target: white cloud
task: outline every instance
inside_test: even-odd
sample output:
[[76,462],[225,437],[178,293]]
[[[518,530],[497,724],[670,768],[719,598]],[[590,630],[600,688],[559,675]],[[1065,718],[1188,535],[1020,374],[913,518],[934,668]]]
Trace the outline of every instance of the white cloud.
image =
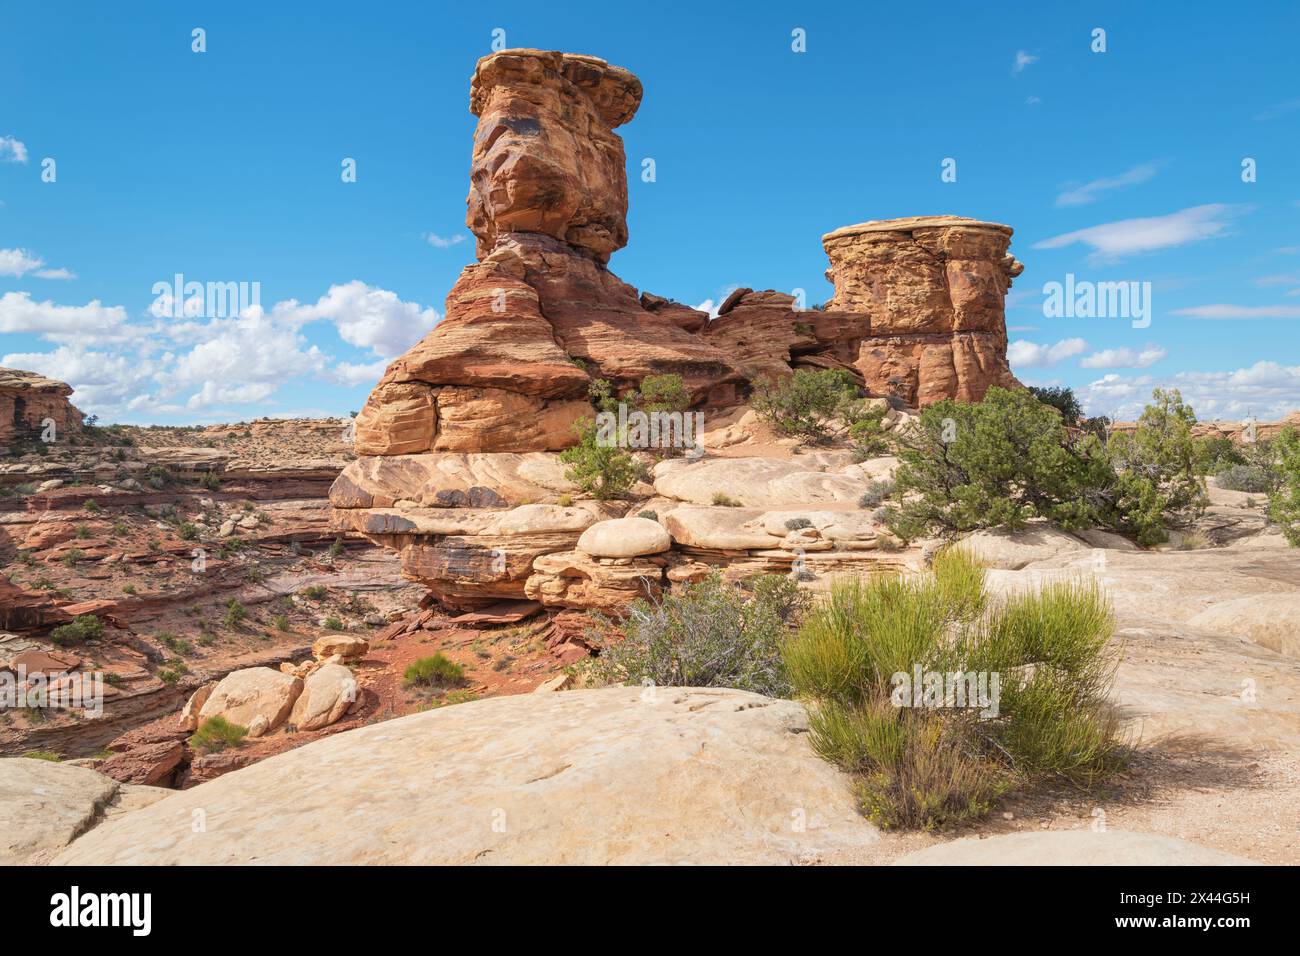
[[466,240],[466,236],[462,234],[456,234],[449,237],[440,236],[432,232],[428,232],[425,236],[426,241],[432,246],[445,249],[459,244]]
[[1149,345],[1139,350],[1125,347],[1101,350],[1086,356],[1080,361],[1080,366],[1084,368],[1102,369],[1107,368],[1146,368],[1167,357],[1168,353],[1163,347]]
[[352,345],[370,350],[377,356],[391,358],[399,355],[414,344],[440,320],[440,314],[431,307],[421,308],[417,303],[401,301],[393,291],[371,287],[358,279],[345,284],[332,286],[314,305],[304,306],[292,300],[275,304],[273,311],[278,320],[301,324],[321,320],[333,321],[342,340]]
[[20,277],[28,272],[38,269],[45,264],[44,260],[21,248],[0,249],[0,275]]
[[277,386],[271,383],[221,384],[214,381],[205,381],[201,389],[189,397],[186,403],[186,408],[192,410],[202,409],[218,403],[251,404],[268,399],[275,391]]
[[1205,305],[1173,310],[1172,314],[1196,319],[1217,320],[1274,319],[1291,319],[1300,318],[1300,307],[1275,305],[1265,306],[1250,306],[1223,303]]
[[383,375],[389,363],[389,359],[381,359],[373,363],[361,364],[346,362],[338,362],[329,371],[330,377],[341,384],[348,386],[354,386],[376,383]]
[[1111,260],[1125,256],[1179,246],[1187,243],[1218,237],[1226,232],[1230,218],[1244,212],[1248,207],[1230,204],[1208,204],[1182,210],[1163,216],[1131,219],[1102,224],[1064,234],[1036,243],[1034,249],[1052,249],[1082,243],[1092,247],[1094,251],[1090,258],[1097,260]]
[[1023,50],[1018,50],[1016,54],[1012,69],[1012,74],[1019,74],[1028,66],[1038,61],[1040,57],[1032,55]]
[[121,306],[104,306],[98,299],[81,306],[58,305],[49,300],[35,302],[27,292],[9,292],[0,297],[0,333],[36,333],[56,342],[83,342],[102,341],[130,337],[132,333],[127,327],[127,314]]
[[143,410],[156,407],[151,395],[155,387],[160,365],[133,354],[86,350],[80,346],[63,345],[49,352],[39,353],[11,353],[0,359],[0,365],[34,371],[72,385],[75,391],[72,400],[82,411],[89,413],[117,410]]
[[37,277],[52,280],[71,280],[77,278],[76,274],[64,267],[49,269],[40,269],[32,273]]
[[1167,377],[1141,376],[1128,378],[1114,372],[1075,391],[1090,415],[1105,414],[1117,419],[1132,420],[1138,416],[1156,387],[1176,387],[1194,409],[1199,419],[1243,420],[1252,414],[1263,420],[1277,420],[1300,407],[1300,366],[1285,366],[1269,361],[1260,361],[1251,366],[1223,372],[1183,372]]
[[1032,95],[1026,98],[1026,104],[1032,106],[1041,104],[1041,99],[1037,96],[1032,96]]
[[1044,367],[1054,365],[1063,360],[1082,353],[1087,349],[1087,342],[1080,337],[1061,340],[1051,346],[1031,342],[1023,339],[1012,342],[1008,349],[1008,358],[1011,366]]
[[1135,167],[1115,176],[1096,179],[1078,187],[1066,190],[1056,197],[1055,206],[1062,207],[1085,205],[1097,201],[1107,194],[1116,190],[1146,182],[1156,175],[1158,168],[1155,163],[1147,163]]
[[315,346],[307,347],[305,338],[294,325],[282,323],[259,307],[255,307],[234,319],[215,319],[198,330],[198,336],[205,339],[177,359],[173,379],[179,385],[198,385],[207,395],[215,395],[221,389],[230,390],[233,386],[252,383],[277,384],[301,375],[323,371],[328,363],[328,357]]
[[28,160],[28,152],[24,143],[10,136],[0,136],[0,160],[11,162],[26,164]]
[[717,306],[721,303],[716,303],[714,299],[709,298],[694,306],[696,310],[708,313],[710,321],[718,317]]

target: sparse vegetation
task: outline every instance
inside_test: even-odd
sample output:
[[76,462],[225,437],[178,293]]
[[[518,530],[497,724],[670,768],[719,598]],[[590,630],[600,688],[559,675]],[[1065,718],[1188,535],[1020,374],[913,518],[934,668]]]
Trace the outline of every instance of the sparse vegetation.
[[50,632],[50,639],[56,644],[62,646],[70,646],[83,643],[89,640],[97,639],[102,635],[103,623],[98,617],[92,614],[86,614],[75,617],[73,621],[56,627]]
[[1292,547],[1300,547],[1300,432],[1288,425],[1273,444],[1277,462],[1278,488],[1269,495],[1269,519],[1280,528],[1285,538]]
[[405,669],[403,678],[406,687],[454,687],[464,681],[464,670],[462,666],[452,661],[439,651],[432,656],[418,659]]
[[847,405],[858,403],[858,390],[852,375],[842,370],[814,370],[798,369],[788,378],[760,383],[752,399],[753,409],[779,432],[816,443],[827,442],[831,437],[838,421],[842,420]]
[[247,727],[231,723],[224,717],[218,715],[205,719],[189,740],[190,745],[196,750],[206,753],[214,753],[240,746],[249,731]]
[[1273,490],[1276,483],[1275,476],[1262,467],[1243,464],[1234,464],[1217,473],[1215,477],[1215,485],[1224,489],[1244,492],[1265,493]]
[[1088,789],[1123,764],[1126,752],[1107,698],[1116,658],[1105,650],[1114,625],[1110,605],[1095,583],[1057,583],[994,603],[986,592],[982,569],[961,551],[950,549],[937,554],[932,572],[923,577],[877,576],[837,583],[826,601],[809,613],[797,636],[786,647],[785,661],[796,693],[810,702],[811,743],[820,755],[856,775],[861,811],[882,827],[932,828],[983,815],[1005,791],[1051,778]]
[[723,492],[719,491],[713,493],[711,501],[714,506],[727,507],[741,507],[742,503],[738,500]]
[[248,616],[246,609],[237,599],[232,597],[228,600],[223,620],[227,627],[239,627]]
[[609,642],[592,665],[594,677],[601,682],[637,684],[649,682],[659,686],[706,686],[738,688],[772,696],[789,696],[790,690],[781,651],[788,629],[806,606],[806,597],[788,577],[764,574],[753,580],[748,593],[739,586],[724,581],[716,571],[706,579],[656,601],[637,601],[629,610],[622,639]]
[[565,477],[586,493],[600,500],[623,497],[637,480],[640,471],[634,458],[614,442],[602,437],[596,421],[592,418],[579,421],[574,427],[579,439],[578,444],[561,452],[560,459],[567,467]]
[[325,619],[323,626],[328,630],[337,631],[344,631],[344,624],[337,616],[330,616]]

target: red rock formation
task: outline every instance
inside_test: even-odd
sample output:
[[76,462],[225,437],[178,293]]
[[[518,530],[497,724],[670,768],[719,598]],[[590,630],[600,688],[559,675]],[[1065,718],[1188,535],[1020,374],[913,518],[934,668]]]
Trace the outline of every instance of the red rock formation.
[[1017,387],[1006,360],[1007,339],[1003,309],[1005,293],[1024,267],[1007,253],[1012,228],[953,215],[876,221],[841,228],[822,237],[831,265],[827,275],[837,290],[827,309],[866,316],[867,326],[855,364],[872,394],[892,395],[915,407],[945,398],[978,402],[990,386]]
[[0,445],[15,441],[40,439],[48,420],[54,424],[54,440],[80,432],[82,425],[82,415],[68,400],[73,390],[69,385],[28,371],[0,368]]

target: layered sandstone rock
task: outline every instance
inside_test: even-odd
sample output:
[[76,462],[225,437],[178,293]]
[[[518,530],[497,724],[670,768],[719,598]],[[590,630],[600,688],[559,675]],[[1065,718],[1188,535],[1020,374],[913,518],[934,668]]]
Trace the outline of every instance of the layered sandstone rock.
[[54,441],[80,432],[82,427],[82,414],[68,402],[73,389],[65,383],[44,377],[36,373],[16,369],[0,368],[0,445],[23,440],[38,440],[44,432]]
[[978,402],[990,386],[1016,387],[1006,359],[1007,340],[1003,308],[1006,292],[1024,267],[1008,253],[1012,228],[957,216],[926,216],[868,222],[835,230],[822,238],[831,264],[826,276],[836,288],[828,310],[866,315],[868,324],[855,364],[872,394],[894,396],[915,407],[944,398]]

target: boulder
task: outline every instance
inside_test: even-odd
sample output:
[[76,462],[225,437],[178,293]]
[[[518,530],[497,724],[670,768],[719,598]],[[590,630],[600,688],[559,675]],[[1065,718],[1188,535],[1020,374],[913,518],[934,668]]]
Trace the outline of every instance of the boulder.
[[231,723],[249,728],[249,737],[261,736],[254,732],[254,720],[261,718],[258,727],[264,733],[275,729],[287,719],[294,703],[302,691],[303,681],[295,676],[287,675],[267,667],[255,667],[233,671],[217,683],[199,712],[199,724],[215,716],[221,716]]
[[658,522],[639,517],[628,517],[597,522],[584,530],[577,542],[577,549],[593,557],[627,558],[661,553],[670,549],[672,545],[671,537]]
[[1289,657],[1300,657],[1300,592],[1291,591],[1282,593],[1260,594],[1218,602],[1190,619],[1189,624],[1200,629],[1244,639]]
[[564,607],[599,610],[618,613],[635,600],[659,597],[663,576],[663,561],[645,558],[595,558],[579,550],[538,556],[533,562],[532,571],[524,584],[524,594],[548,607]]
[[216,682],[210,682],[198,688],[188,699],[177,717],[179,728],[186,731],[195,731],[199,724],[199,714],[216,686]]
[[[618,688],[497,697],[438,709],[333,735],[224,775],[98,827],[57,856],[55,863],[132,865],[256,863],[278,865],[385,864],[780,864],[847,860],[880,837],[855,809],[850,778],[816,756],[807,742],[807,717],[801,705],[731,689]],[[193,833],[191,813],[199,807],[207,811],[207,832]]]
[[302,691],[295,702],[288,721],[300,731],[315,730],[337,722],[357,701],[358,685],[355,677],[349,668],[340,664],[324,664],[305,678]]
[[324,660],[334,655],[339,655],[342,659],[350,660],[363,658],[370,649],[369,641],[352,635],[336,634],[326,634],[319,637],[313,642],[312,649],[313,656],[318,660]]
[[961,545],[987,567],[1004,570],[1018,570],[1036,562],[1048,560],[1065,554],[1086,552],[1089,548],[1073,535],[1046,524],[1036,522],[1019,531],[1011,532],[1001,530],[979,531],[964,539]]
[[983,838],[966,838],[936,845],[907,855],[895,861],[893,865],[910,866],[1233,866],[1254,865],[1252,860],[1171,837],[1114,830],[1070,830],[1005,834]]

